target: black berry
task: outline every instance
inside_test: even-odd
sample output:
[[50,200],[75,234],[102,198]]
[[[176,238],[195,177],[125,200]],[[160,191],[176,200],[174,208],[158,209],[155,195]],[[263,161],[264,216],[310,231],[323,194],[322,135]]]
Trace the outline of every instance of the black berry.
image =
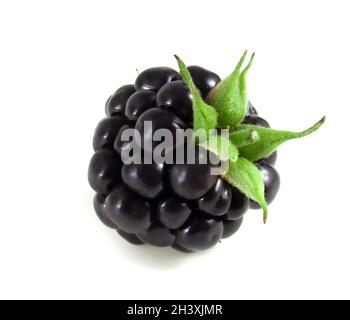
[[215,216],[220,216],[226,214],[230,206],[231,202],[231,186],[226,182],[223,179],[219,178],[214,186],[202,197],[198,201],[198,208],[202,211]]
[[113,116],[117,114],[124,113],[127,101],[131,95],[135,92],[135,88],[134,85],[125,85],[118,89],[114,94],[110,96],[106,103],[105,109],[107,117],[108,116]]
[[192,94],[187,86],[183,80],[179,80],[168,83],[162,87],[158,93],[157,98],[157,102],[158,106],[171,111],[176,114],[186,122],[190,124],[193,120],[192,99]]
[[[161,134],[155,142],[153,134],[159,129],[168,129],[175,138],[179,129],[193,128],[193,95],[179,73],[171,68],[163,67],[146,69],[138,75],[134,85],[129,84],[121,87],[107,99],[105,110],[107,117],[98,122],[93,139],[93,148],[95,152],[90,161],[88,172],[88,180],[92,188],[96,192],[93,203],[96,214],[103,224],[113,229],[124,239],[131,244],[138,245],[148,244],[163,247],[169,246],[179,251],[189,253],[210,248],[223,239],[234,235],[242,225],[244,215],[249,208],[261,208],[258,204],[250,200],[242,193],[222,178],[212,173],[220,163],[214,155],[201,147],[196,146],[194,159],[188,159],[188,147],[184,141],[174,141],[170,146]],[[270,156],[255,162],[264,179],[266,203],[271,203],[276,196],[281,180],[275,168],[277,153],[273,152]],[[198,66],[190,66],[188,70],[203,99],[207,97],[210,92],[221,80],[217,74]],[[243,123],[270,128],[269,122],[259,116],[253,105],[248,100],[247,113]],[[140,163],[123,163],[123,156],[134,156],[132,139],[139,134],[141,139],[139,147],[141,152]],[[174,159],[175,163],[158,162],[153,155],[161,159]],[[153,154],[147,161],[145,156]],[[183,157],[184,162],[177,161]],[[122,137],[129,139],[125,142]],[[192,139],[191,135],[186,139]]]
[[117,228],[117,226],[110,218],[107,213],[106,208],[106,196],[102,194],[99,194],[97,193],[94,198],[93,203],[96,214],[103,224],[110,228],[115,229]]
[[170,185],[173,190],[176,194],[182,198],[190,200],[198,199],[203,196],[217,182],[217,176],[211,174],[211,170],[212,166],[209,164],[201,164],[203,163],[201,159],[208,156],[207,151],[201,148],[197,148],[195,163],[193,164],[186,163],[182,164],[175,164],[171,166],[170,171],[169,177],[170,181]]
[[124,165],[122,169],[122,178],[125,184],[131,189],[135,191],[144,197],[149,198],[153,198],[157,196],[163,189],[163,171],[164,165],[162,164],[152,163],[154,164],[136,164]]
[[176,229],[183,225],[187,220],[190,216],[191,212],[191,208],[189,206],[185,201],[173,196],[170,196],[165,199],[160,201],[157,208],[160,222],[165,226],[171,229]]
[[222,238],[224,239],[229,237],[236,233],[238,231],[242,224],[243,220],[243,218],[240,218],[236,220],[224,220],[223,223],[223,234]]
[[170,246],[175,240],[175,235],[167,228],[158,223],[153,223],[149,228],[141,233],[138,234],[138,237],[143,241],[152,245],[161,247]]
[[231,203],[229,208],[227,212],[227,218],[232,220],[236,220],[240,218],[245,214],[249,207],[250,200],[237,189],[232,187],[231,190]]
[[216,74],[210,71],[199,66],[189,66],[188,69],[194,82],[196,86],[199,90],[204,98],[206,98],[206,97],[211,90],[221,81],[220,77]]
[[169,82],[174,80],[179,79],[179,75],[177,71],[167,67],[153,67],[155,68],[150,68],[140,73],[135,82],[135,86],[136,90],[150,90],[157,91],[164,85]]
[[147,110],[152,108],[156,106],[156,93],[152,91],[142,90],[135,92],[128,100],[126,106],[125,113],[127,117],[131,120],[136,121],[141,114]]
[[203,250],[208,249],[215,245],[222,237],[223,233],[223,223],[214,219],[207,219],[197,216],[191,221],[190,225],[183,228],[177,231],[177,235],[176,242],[181,248],[191,251]]
[[125,116],[120,114],[109,118],[105,118],[99,122],[98,126],[96,127],[95,132],[93,139],[93,147],[95,151],[104,148],[113,148],[115,138],[119,132],[120,128],[128,122]]
[[[166,129],[171,132],[173,137],[176,137],[176,129],[183,129],[186,127],[184,122],[173,113],[169,111],[157,108],[152,108],[141,115],[138,119],[136,123],[135,128],[141,134],[141,138],[144,143],[143,147],[148,151],[153,150],[161,141],[157,142],[153,141],[153,136],[155,132],[159,129]],[[167,145],[164,149],[168,150]]]
[[114,223],[122,230],[126,232],[135,234],[146,230],[151,224],[151,211],[150,204],[146,201],[140,197],[130,191],[125,187],[125,186],[121,186],[110,193],[106,200],[106,209],[109,216]]
[[128,148],[130,141],[123,141],[122,136],[126,129],[132,129],[130,125],[126,124],[121,127],[114,141],[114,149],[121,155],[124,149]]
[[90,162],[89,167],[88,174],[88,178],[90,185],[95,191],[99,193],[106,194],[112,190],[120,181],[121,172],[122,164],[121,160],[117,153],[111,150],[103,149],[96,152],[93,156]]

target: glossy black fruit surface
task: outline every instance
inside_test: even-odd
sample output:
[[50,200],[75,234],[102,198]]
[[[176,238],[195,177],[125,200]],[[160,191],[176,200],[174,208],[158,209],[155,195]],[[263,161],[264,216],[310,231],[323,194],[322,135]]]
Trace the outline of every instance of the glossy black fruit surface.
[[264,119],[256,115],[247,115],[243,122],[245,124],[249,124],[263,127],[270,128],[270,126],[268,122]]
[[120,186],[120,187],[112,191],[109,195],[106,200],[106,207],[107,213],[111,220],[122,230],[126,232],[134,234],[139,233],[146,230],[151,224],[151,211],[150,204],[146,201],[140,197],[133,193],[124,186]]
[[191,123],[193,120],[192,99],[193,99],[191,92],[183,80],[179,80],[170,82],[163,86],[159,91],[157,97],[157,105],[162,108],[170,110],[176,114],[187,123]]
[[231,236],[237,232],[241,226],[243,221],[243,218],[239,218],[238,220],[224,220],[223,223],[223,233],[222,237],[223,239],[227,238]]
[[155,68],[150,68],[140,73],[137,78],[135,82],[135,86],[136,90],[149,90],[158,91],[162,86],[171,81],[177,80],[180,76],[177,71],[167,67],[153,67]]
[[216,74],[210,71],[199,66],[189,66],[188,69],[195,84],[201,93],[203,98],[206,98],[208,94],[220,81],[220,77]]
[[225,214],[228,210],[230,206],[231,202],[231,186],[227,182],[220,178],[219,177],[216,183],[205,195],[198,200],[198,208],[202,211],[215,216],[220,216]]
[[184,228],[177,231],[177,235],[176,242],[180,247],[190,251],[195,251],[208,249],[212,247],[222,238],[223,232],[223,223],[214,219],[207,220],[199,216],[194,218],[190,225]]
[[202,164],[202,158],[207,156],[207,151],[201,148],[197,148],[197,156],[194,164],[185,163],[183,164],[175,164],[171,166],[169,176],[170,181],[170,185],[174,192],[180,197],[184,199],[193,200],[198,199],[201,197],[211,189],[217,181],[218,177],[211,174],[211,170],[212,166],[209,164]]
[[125,231],[118,229],[117,228],[117,233],[125,240],[130,243],[134,245],[143,245],[144,243],[137,235],[125,232]]
[[103,224],[110,228],[115,229],[117,228],[117,226],[110,218],[107,213],[106,208],[106,196],[102,194],[97,193],[94,198],[93,203],[96,214]]
[[149,198],[153,198],[160,194],[163,189],[163,172],[164,164],[152,163],[154,164],[136,164],[124,165],[122,169],[122,178],[125,184],[131,189],[135,191],[144,197]]
[[126,124],[121,127],[114,141],[114,149],[121,155],[124,149],[128,148],[128,144],[132,141],[129,140],[125,141],[122,139],[123,135],[124,132],[125,134],[127,129],[132,129],[132,127],[130,125]]
[[127,101],[131,95],[135,92],[135,88],[134,85],[125,85],[118,89],[114,94],[110,96],[106,103],[105,110],[107,116],[113,116],[117,114],[124,113]]
[[156,93],[152,91],[146,90],[142,90],[135,92],[128,100],[126,106],[125,113],[128,118],[133,121],[136,121],[141,114],[147,110],[152,108],[156,106]]
[[175,240],[175,236],[170,230],[158,223],[153,223],[147,230],[143,232],[138,234],[138,237],[143,241],[152,245],[162,247],[170,246]]
[[[143,147],[148,150],[150,145],[152,151],[157,145],[159,145],[161,141],[157,142],[153,140],[154,133],[159,129],[166,129],[171,132],[173,137],[176,137],[176,129],[183,129],[186,127],[184,122],[173,113],[169,111],[158,108],[152,108],[141,115],[138,119],[135,126],[136,130],[141,134],[141,138],[144,143]],[[164,147],[167,149],[167,146]]]
[[93,147],[95,151],[104,148],[113,148],[115,138],[119,132],[120,128],[124,125],[128,123],[127,119],[124,115],[120,114],[113,117],[105,118],[100,121],[95,130],[93,141]]
[[193,253],[193,251],[189,250],[186,249],[181,247],[179,244],[175,243],[170,246],[177,251],[179,251],[183,253]]
[[95,153],[90,161],[88,172],[88,180],[92,189],[99,193],[106,194],[114,188],[120,181],[121,172],[122,164],[121,160],[117,153],[111,150],[106,149],[102,149]]
[[191,212],[191,209],[188,204],[184,201],[176,197],[172,196],[162,200],[158,204],[158,214],[160,222],[165,226],[171,229],[176,229],[183,225],[187,220],[190,216]]
[[232,220],[236,220],[242,217],[247,211],[249,207],[250,200],[236,188],[232,187],[231,190],[231,203],[229,208],[227,212],[227,218]]
[[[265,188],[265,199],[267,204],[270,204],[275,198],[279,189],[280,185],[280,178],[278,173],[276,169],[271,165],[265,162],[261,162],[257,164],[257,165],[263,177]],[[261,207],[256,202],[252,201],[250,203],[250,207],[253,209],[258,209]]]

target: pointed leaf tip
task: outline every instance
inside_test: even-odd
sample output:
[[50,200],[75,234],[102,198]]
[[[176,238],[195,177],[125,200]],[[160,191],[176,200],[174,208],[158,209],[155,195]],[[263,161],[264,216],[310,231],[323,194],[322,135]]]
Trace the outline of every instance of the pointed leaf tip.
[[238,189],[250,199],[260,204],[263,210],[263,221],[266,222],[268,214],[268,210],[266,202],[264,195],[264,184],[263,177],[256,165],[250,161],[244,158],[240,157],[234,162],[230,161],[229,166],[229,170],[222,177],[232,185]]
[[251,56],[250,60],[247,67],[249,68],[251,65],[255,57],[255,51]]
[[246,58],[248,52],[249,51],[245,50],[236,67],[233,73],[235,72],[239,72]]
[[178,63],[179,69],[183,79],[186,84],[192,93],[193,97],[192,107],[193,111],[193,127],[195,131],[203,129],[207,132],[212,129],[215,129],[217,124],[217,114],[215,109],[209,105],[204,102],[200,94],[193,81],[190,73],[186,65],[180,58],[180,57],[175,54],[175,57]]
[[221,128],[232,128],[241,123],[245,117],[247,112],[247,103],[246,80],[246,75],[252,64],[255,54],[253,53],[247,65],[243,68],[244,63],[248,52],[245,50],[234,70],[231,74],[220,82],[217,86],[212,89],[206,99],[207,103],[213,106],[219,112],[218,123]]
[[[307,136],[316,131],[322,126],[325,121],[325,116],[309,128],[305,130],[300,132],[286,131],[277,130],[251,125],[246,125],[244,124],[237,127],[238,132],[245,132],[248,130],[255,130],[259,135],[259,140],[251,144],[244,145],[238,146],[240,155],[254,162],[259,160],[265,158],[270,155],[282,144],[290,140],[300,138]],[[236,139],[237,134],[231,134],[232,139]]]
[[263,210],[264,211],[263,214],[263,223],[266,224],[267,222],[268,215],[267,208],[266,206]]

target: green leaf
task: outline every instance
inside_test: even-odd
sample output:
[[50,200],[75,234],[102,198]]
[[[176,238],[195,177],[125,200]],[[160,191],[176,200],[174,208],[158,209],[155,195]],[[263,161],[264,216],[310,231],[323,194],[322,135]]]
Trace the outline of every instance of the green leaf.
[[258,141],[259,139],[259,134],[256,130],[248,128],[243,129],[239,130],[230,133],[230,140],[235,146],[240,147],[246,146]]
[[216,110],[211,106],[205,103],[202,98],[192,79],[189,71],[184,63],[179,57],[175,55],[180,69],[180,72],[185,82],[191,91],[193,98],[193,119],[194,117],[193,127],[195,131],[204,129],[207,133],[211,129],[215,129],[217,125],[217,118],[218,116]]
[[222,135],[210,135],[207,141],[199,143],[199,145],[210,151],[216,155],[220,160],[225,161],[229,161],[235,162],[238,158],[238,150],[236,146],[231,142],[228,136]]
[[224,128],[231,128],[241,123],[245,117],[247,112],[247,105],[246,80],[245,82],[246,75],[252,64],[254,56],[254,53],[246,67],[242,72],[241,69],[247,54],[246,50],[238,63],[234,71],[226,78],[219,83],[209,94],[206,100],[206,102],[213,106],[217,111],[219,113],[218,120],[219,127]]
[[264,158],[270,155],[283,143],[289,140],[304,137],[314,132],[320,128],[325,121],[325,116],[323,118],[307,130],[301,132],[281,131],[263,127],[251,125],[241,125],[237,127],[237,131],[246,130],[256,130],[259,136],[259,140],[251,144],[245,146],[239,147],[239,152],[241,156],[246,158],[252,161],[256,161]]
[[222,177],[238,189],[249,198],[255,201],[260,204],[263,209],[263,219],[265,224],[267,220],[268,211],[264,195],[264,183],[263,178],[258,168],[250,161],[244,158],[239,157],[236,162],[230,162],[228,172]]

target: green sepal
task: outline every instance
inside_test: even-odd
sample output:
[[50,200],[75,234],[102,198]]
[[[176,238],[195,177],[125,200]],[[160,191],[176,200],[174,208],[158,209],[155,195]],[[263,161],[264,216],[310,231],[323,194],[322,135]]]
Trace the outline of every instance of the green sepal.
[[253,62],[254,54],[252,56],[247,66],[241,72],[241,69],[247,55],[247,51],[245,51],[233,72],[226,78],[219,83],[209,94],[206,100],[206,102],[215,108],[218,113],[218,124],[220,128],[231,128],[241,123],[245,117],[247,112],[247,106],[246,79],[245,81],[246,75]]
[[259,134],[256,130],[248,128],[247,128],[231,132],[230,135],[230,140],[235,146],[240,147],[246,146],[256,142],[259,140]]
[[272,154],[281,144],[289,140],[295,139],[299,138],[304,137],[314,132],[320,128],[325,121],[325,116],[323,118],[307,130],[300,132],[285,131],[281,131],[263,127],[252,125],[241,125],[237,127],[237,131],[246,130],[254,130],[258,133],[259,137],[257,141],[248,145],[239,147],[239,152],[241,156],[252,161],[257,161],[265,158]]
[[[247,112],[246,75],[252,64],[254,53],[246,67],[241,71],[247,52],[245,52],[237,65],[236,69],[226,78],[219,83],[209,94],[205,102],[196,87],[186,66],[181,59],[176,56],[182,77],[193,94],[193,127],[197,143],[213,153],[228,164],[228,171],[220,171],[223,178],[238,189],[249,198],[260,204],[264,213],[264,223],[266,223],[268,212],[264,194],[264,179],[254,162],[267,157],[273,153],[279,145],[289,140],[304,137],[319,129],[325,121],[325,117],[308,129],[302,132],[280,131],[258,126],[241,124],[245,117]],[[230,136],[211,135],[214,128],[230,129]],[[198,135],[200,131],[204,131],[204,135]]]
[[209,130],[215,129],[217,126],[217,122],[218,116],[216,110],[211,106],[204,102],[201,96],[192,79],[189,71],[183,61],[179,57],[175,55],[179,66],[180,72],[185,82],[191,91],[193,98],[193,128],[195,131],[200,130],[204,130],[209,133]]
[[236,162],[229,162],[229,170],[222,177],[238,189],[249,198],[259,203],[263,210],[263,220],[265,224],[267,220],[268,212],[267,206],[264,195],[264,181],[262,176],[258,168],[250,161],[244,158],[239,157]]
[[214,134],[210,135],[207,141],[200,142],[199,145],[211,152],[215,154],[221,161],[228,161],[235,162],[238,158],[239,152],[238,154],[238,149],[230,140],[228,136],[222,135],[212,135]]

